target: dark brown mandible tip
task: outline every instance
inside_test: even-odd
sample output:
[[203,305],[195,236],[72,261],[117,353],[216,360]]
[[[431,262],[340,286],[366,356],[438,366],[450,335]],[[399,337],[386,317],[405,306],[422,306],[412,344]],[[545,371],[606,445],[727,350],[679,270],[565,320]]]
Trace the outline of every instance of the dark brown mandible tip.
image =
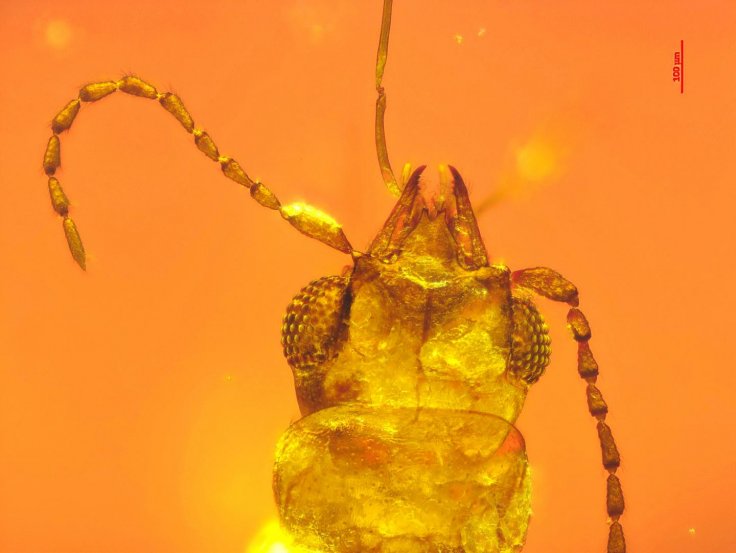
[[446,214],[448,227],[458,247],[458,260],[465,268],[474,270],[488,265],[488,256],[473,211],[466,185],[456,167],[448,166],[453,178],[452,194],[454,198],[455,208],[447,210]]

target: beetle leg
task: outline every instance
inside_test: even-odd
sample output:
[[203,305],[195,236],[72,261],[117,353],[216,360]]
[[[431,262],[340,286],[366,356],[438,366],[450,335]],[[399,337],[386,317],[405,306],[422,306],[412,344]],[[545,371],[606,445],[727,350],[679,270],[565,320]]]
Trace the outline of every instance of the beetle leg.
[[49,140],[43,159],[43,166],[46,174],[53,208],[63,219],[63,225],[71,253],[81,268],[85,270],[86,258],[83,245],[75,224],[69,215],[69,202],[55,174],[61,163],[59,135],[71,127],[83,103],[95,102],[119,90],[128,94],[158,101],[165,110],[171,114],[194,139],[195,146],[206,156],[219,164],[225,176],[249,189],[251,197],[262,206],[279,211],[283,218],[304,234],[346,253],[352,253],[352,248],[338,223],[324,213],[306,204],[299,203],[283,206],[273,192],[262,183],[252,180],[234,159],[221,155],[215,143],[208,133],[196,126],[191,116],[178,96],[169,92],[160,93],[154,86],[135,76],[128,75],[119,80],[91,83],[82,87],[77,98],[68,103],[53,119],[51,125],[53,133]]
[[602,464],[609,474],[606,489],[607,512],[611,520],[607,548],[607,553],[625,553],[626,549],[622,525],[619,521],[625,507],[621,484],[616,472],[620,464],[620,455],[610,428],[606,422],[608,407],[597,385],[598,367],[588,344],[591,337],[591,329],[585,316],[578,308],[578,293],[576,287],[558,273],[548,268],[539,267],[512,272],[511,278],[512,288],[529,290],[553,300],[567,303],[572,306],[567,315],[567,322],[574,338],[578,344],[578,373],[587,383],[586,396],[589,413],[597,420],[597,428],[602,456]]

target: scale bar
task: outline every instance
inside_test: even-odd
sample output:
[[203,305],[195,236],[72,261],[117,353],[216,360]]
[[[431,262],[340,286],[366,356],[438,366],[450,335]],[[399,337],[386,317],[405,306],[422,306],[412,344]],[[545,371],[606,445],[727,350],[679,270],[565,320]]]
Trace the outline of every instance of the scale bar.
[[683,94],[684,92],[684,40],[681,39],[680,44],[680,67],[681,71],[680,78],[680,93]]

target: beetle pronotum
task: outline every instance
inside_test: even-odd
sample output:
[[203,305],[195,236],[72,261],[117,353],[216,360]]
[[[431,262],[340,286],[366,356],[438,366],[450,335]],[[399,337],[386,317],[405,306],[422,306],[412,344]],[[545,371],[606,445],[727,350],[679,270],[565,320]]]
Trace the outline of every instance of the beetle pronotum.
[[118,92],[158,101],[193,137],[197,148],[220,166],[225,176],[247,188],[259,205],[274,210],[301,232],[353,257],[353,266],[339,275],[321,278],[304,287],[288,305],[281,334],[284,353],[292,369],[302,418],[290,427],[279,442],[273,484],[282,523],[299,548],[313,551],[448,552],[510,552],[522,549],[530,513],[528,468],[523,438],[514,426],[530,385],[538,380],[549,361],[549,336],[544,322],[531,299],[534,293],[571,306],[566,320],[578,345],[578,372],[585,381],[589,412],[596,418],[604,468],[608,471],[606,504],[610,523],[607,553],[626,552],[621,523],[624,502],[617,470],[621,460],[606,418],[608,407],[596,385],[598,367],[589,348],[590,326],[578,306],[578,289],[557,272],[541,267],[514,271],[489,261],[462,177],[454,167],[440,166],[440,190],[432,195],[421,187],[422,166],[413,171],[407,164],[397,180],[390,166],[384,131],[386,95],[381,84],[387,58],[392,2],[385,0],[376,67],[376,146],[383,182],[399,201],[366,251],[355,250],[335,220],[305,203],[283,205],[265,184],[252,180],[235,159],[221,154],[211,137],[196,124],[179,97],[130,74],[118,80],[87,84],[55,117],[43,161],[53,208],[60,217],[72,256],[83,269],[87,265],[83,244],[69,212],[69,202],[55,174],[60,166],[60,135],[71,127],[82,105]]

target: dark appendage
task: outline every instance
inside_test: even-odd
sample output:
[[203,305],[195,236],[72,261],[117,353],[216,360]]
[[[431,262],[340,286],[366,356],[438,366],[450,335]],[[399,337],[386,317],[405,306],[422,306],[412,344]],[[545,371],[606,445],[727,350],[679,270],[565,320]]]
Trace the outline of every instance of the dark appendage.
[[446,199],[446,207],[445,214],[448,226],[458,247],[458,260],[466,269],[473,270],[488,265],[488,256],[473,211],[466,186],[459,172],[454,167],[448,166],[453,178],[452,196]]
[[426,166],[420,166],[412,174],[402,192],[400,197],[382,228],[369,247],[368,252],[375,257],[381,259],[389,257],[398,250],[400,245],[409,233],[416,227],[424,205],[419,194],[419,179]]
[[59,134],[70,129],[83,103],[96,102],[119,90],[127,94],[151,100],[157,100],[164,109],[172,115],[193,138],[196,147],[211,160],[219,164],[225,176],[250,190],[251,197],[262,206],[279,212],[284,219],[304,234],[343,252],[352,254],[352,248],[338,223],[325,214],[305,204],[300,203],[283,206],[274,193],[263,183],[253,181],[234,159],[221,155],[215,143],[208,133],[196,127],[193,119],[178,96],[169,92],[159,93],[156,87],[133,75],[127,75],[116,81],[108,81],[88,84],[80,89],[78,97],[68,103],[53,119],[51,125],[53,133],[48,142],[43,159],[43,168],[49,178],[48,183],[52,206],[57,214],[61,215],[67,242],[73,257],[82,269],[86,269],[86,255],[77,227],[69,215],[69,201],[59,181],[55,175],[61,164]]
[[607,553],[626,553],[626,548],[624,534],[619,519],[624,511],[624,499],[621,484],[616,472],[620,465],[620,455],[610,427],[605,421],[609,408],[596,384],[598,375],[598,365],[593,356],[589,344],[592,333],[586,317],[578,308],[578,295],[577,288],[558,273],[548,268],[540,267],[512,272],[512,287],[530,290],[547,298],[567,303],[573,306],[569,311],[567,317],[568,326],[578,344],[578,374],[587,382],[586,393],[587,404],[590,414],[597,419],[597,431],[600,443],[603,467],[609,472],[606,489],[606,498],[607,512],[612,521],[609,530]]
[[529,289],[538,294],[553,300],[567,303],[573,306],[578,306],[578,292],[576,286],[554,270],[544,267],[537,267],[513,272],[512,275],[512,283],[516,286]]
[[399,196],[401,192],[401,186],[397,182],[391,166],[387,148],[385,130],[386,93],[382,83],[383,75],[387,61],[392,11],[392,0],[384,0],[382,15],[382,22],[376,61],[376,87],[377,95],[375,117],[375,141],[378,161],[384,183],[393,195]]

